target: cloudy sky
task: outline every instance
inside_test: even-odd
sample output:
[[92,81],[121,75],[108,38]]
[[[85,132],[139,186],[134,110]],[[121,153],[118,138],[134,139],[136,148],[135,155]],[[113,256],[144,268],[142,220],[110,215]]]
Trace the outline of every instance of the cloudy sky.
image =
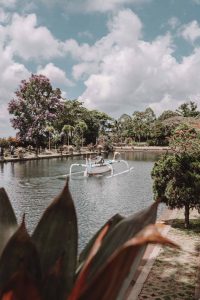
[[52,85],[61,89],[65,98],[70,99],[81,99],[88,108],[101,110],[115,117],[119,117],[123,113],[131,114],[136,110],[143,110],[149,106],[158,114],[167,109],[175,109],[182,103],[190,100],[194,101],[200,105],[200,0],[56,0],[37,0],[33,2],[28,0],[0,0],[0,137],[14,134],[9,121],[10,117],[7,111],[7,106],[22,79],[28,79],[31,73],[43,74],[50,78]]

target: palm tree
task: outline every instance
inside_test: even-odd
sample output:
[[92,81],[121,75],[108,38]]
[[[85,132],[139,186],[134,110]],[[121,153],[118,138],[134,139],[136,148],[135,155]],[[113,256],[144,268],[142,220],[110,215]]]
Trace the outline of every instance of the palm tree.
[[76,132],[81,134],[82,146],[83,148],[83,136],[86,131],[88,128],[87,124],[83,121],[79,121],[75,127],[75,130]]
[[49,125],[49,126],[46,127],[46,132],[48,132],[49,140],[49,152],[51,149],[51,136],[54,132],[55,131],[54,127]]
[[62,132],[67,135],[68,145],[69,147],[69,139],[71,135],[72,137],[72,132],[74,129],[74,127],[70,125],[64,125],[62,129]]

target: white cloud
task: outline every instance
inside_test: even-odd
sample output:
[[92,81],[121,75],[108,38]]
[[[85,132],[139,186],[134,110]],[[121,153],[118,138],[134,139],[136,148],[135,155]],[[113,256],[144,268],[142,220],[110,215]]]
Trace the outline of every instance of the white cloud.
[[1,0],[0,2],[0,6],[2,6],[8,8],[13,8],[15,5],[17,1],[18,0]]
[[12,127],[11,129],[11,125],[9,121],[10,117],[11,117],[8,112],[7,105],[8,104],[0,104],[0,137],[3,138],[1,137],[15,136],[16,133]]
[[78,36],[84,38],[90,39],[93,38],[93,34],[89,31],[82,31],[78,33]]
[[16,62],[14,62],[12,57],[9,51],[5,47],[5,50],[0,44],[0,54],[1,58],[0,63],[0,127],[1,129],[0,136],[6,136],[14,132],[11,128],[11,126],[9,120],[10,118],[7,109],[8,102],[10,101],[13,96],[14,91],[16,90],[21,80],[26,78],[30,75],[29,71],[25,68],[25,66]]
[[12,52],[17,55],[26,60],[31,59],[48,59],[57,56],[61,55],[61,48],[60,50],[61,45],[52,35],[50,31],[45,27],[41,26],[37,26],[37,18],[35,14],[30,14],[26,16],[21,16],[17,14],[14,14],[10,25],[8,28],[8,34],[10,38],[10,42],[9,45]]
[[199,37],[200,39],[200,27],[197,21],[195,20],[183,26],[181,30],[181,33],[180,33],[183,38],[188,41],[192,43],[196,41]]
[[173,29],[177,28],[180,24],[180,20],[176,17],[171,17],[168,21],[168,23],[171,28],[172,29]]
[[[0,25],[0,88],[0,137],[7,131],[7,135],[12,132],[9,120],[8,112],[6,113],[8,103],[14,95],[14,91],[18,88],[21,80],[26,79],[30,76],[30,73],[24,64],[18,62],[18,56],[24,60],[39,61],[44,61],[53,57],[59,57],[62,53],[62,42],[56,40],[51,33],[46,27],[38,26],[36,15],[32,14],[25,16],[21,16],[15,13],[4,25]],[[45,73],[52,81],[56,86],[67,87],[72,85],[72,83],[67,77],[64,71],[55,66],[53,63],[48,63],[44,69],[40,68],[41,73]],[[6,11],[0,9],[0,16],[2,16],[2,21],[6,19],[6,15],[2,14]]]
[[6,23],[9,19],[9,13],[5,12],[5,10],[0,7],[0,23]]
[[112,11],[119,8],[123,7],[126,4],[130,4],[146,2],[147,1],[137,0],[111,0],[107,1],[97,0],[86,0],[85,3],[85,5],[86,11],[90,12],[94,12],[96,11],[101,12]]
[[59,68],[54,65],[53,63],[48,63],[44,68],[40,67],[38,69],[37,73],[40,74],[47,76],[50,79],[51,83],[57,87],[61,86],[72,86],[73,84],[66,76],[65,72]]
[[172,36],[168,34],[158,37],[150,43],[142,39],[142,26],[141,22],[135,14],[129,10],[123,10],[114,15],[108,24],[109,33],[92,45],[84,44],[79,45],[75,40],[66,41],[65,46],[65,50],[70,53],[79,62],[73,68],[73,75],[76,80],[84,79],[85,89],[80,98],[88,107],[102,110],[114,116],[118,116],[124,112],[132,114],[136,109],[144,109],[148,106],[153,107],[157,113],[161,113],[165,109],[176,109],[181,103],[190,99],[196,99],[197,104],[199,102],[198,97],[200,90],[199,84],[200,80],[200,49],[196,48],[192,54],[184,58],[179,63],[173,55],[174,46]]
[[52,6],[55,5],[62,5],[63,9],[67,11],[87,13],[99,12],[103,13],[118,10],[122,8],[126,5],[147,3],[153,1],[151,0],[109,0],[105,1],[99,0],[75,0],[77,1],[71,0],[66,1],[64,0],[55,1],[53,0],[41,0],[41,2],[46,3],[44,4]]
[[115,51],[121,47],[130,47],[136,44],[138,40],[142,35],[141,31],[142,27],[142,24],[138,17],[132,11],[127,9],[120,12],[113,16],[112,20],[109,20],[108,25],[109,33],[105,36],[99,40],[92,46],[85,43],[81,45],[78,44],[76,40],[71,39],[66,41],[64,47],[63,47],[66,52],[71,54],[74,59],[87,61],[88,62],[94,61],[99,62],[109,53],[107,52],[113,50]]

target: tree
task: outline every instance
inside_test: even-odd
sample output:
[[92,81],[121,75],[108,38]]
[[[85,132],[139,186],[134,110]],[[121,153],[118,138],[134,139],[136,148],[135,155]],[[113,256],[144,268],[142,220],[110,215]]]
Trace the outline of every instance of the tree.
[[68,147],[69,145],[69,137],[72,136],[72,132],[74,129],[74,127],[70,125],[64,125],[62,129],[62,131],[66,136],[67,134]]
[[59,116],[55,123],[55,128],[59,131],[61,131],[64,125],[70,125],[74,127],[77,123],[77,120],[81,120],[83,119],[82,117],[87,109],[83,107],[82,102],[79,101],[75,99],[76,100],[67,100],[63,101],[63,107],[62,111]]
[[82,121],[83,119],[87,126],[87,129],[85,133],[84,134],[87,145],[89,143],[96,143],[97,140],[100,134],[107,135],[110,129],[110,121],[113,119],[106,114],[107,113],[96,111],[98,110],[86,110],[82,115]]
[[56,150],[57,147],[57,145],[61,140],[61,135],[58,131],[54,131],[52,136],[52,140],[54,144]]
[[98,137],[100,131],[102,131],[106,132],[106,131],[109,126],[109,122],[113,119],[105,113],[104,112],[100,112],[96,110],[90,110],[86,109],[80,101],[76,100],[65,100],[63,109],[61,113],[56,121],[55,127],[60,131],[62,130],[63,126],[68,125],[70,125],[74,127],[76,126],[78,121],[80,120],[85,122],[87,126],[87,130],[84,133],[85,139],[87,144],[90,143],[95,143]]
[[163,112],[158,118],[159,121],[163,121],[167,119],[172,117],[179,116],[179,114],[180,113],[169,110],[167,110]]
[[29,142],[33,142],[37,148],[46,137],[45,132],[47,125],[50,125],[58,116],[63,106],[60,100],[61,98],[61,93],[60,89],[53,89],[50,82],[48,78],[42,75],[36,75],[32,74],[28,80],[22,80],[19,89],[15,93],[16,97],[9,102],[8,110],[10,114],[14,116],[11,120],[12,125],[14,128],[19,130],[18,135],[21,141]]
[[[188,228],[189,226],[189,213],[191,208],[195,208],[200,209],[200,151],[195,149],[197,142],[198,137],[194,133],[192,129],[191,133],[186,127],[184,130],[177,130],[170,144],[174,147],[175,144],[177,146],[173,149],[179,149],[174,154],[170,155],[166,155],[160,158],[158,162],[156,162],[154,166],[151,174],[154,181],[153,186],[154,195],[156,199],[158,198],[168,206],[172,209],[177,208],[184,208],[185,214],[185,227]],[[186,136],[188,138],[185,140]],[[188,140],[190,141],[188,144]]]
[[165,146],[169,144],[168,138],[170,135],[170,129],[167,125],[163,125],[159,120],[157,120],[152,124],[151,129],[150,137],[149,144],[149,145],[154,146]]
[[87,126],[85,122],[83,121],[79,121],[75,127],[75,131],[77,135],[81,136],[81,142],[83,148],[83,138],[84,132],[87,130]]
[[51,137],[55,130],[53,126],[47,126],[45,130],[48,134],[48,138],[49,152],[51,149]]
[[199,115],[200,115],[200,112],[198,111],[197,110],[197,104],[194,102],[191,101],[189,102],[184,103],[176,110],[178,114],[184,117],[195,117]]
[[142,112],[138,111],[135,111],[132,116],[133,131],[135,132],[135,135],[140,143],[141,139],[146,140],[149,138],[151,131],[151,127],[154,122],[156,118],[154,113],[152,109],[151,108],[147,108],[146,110]]
[[169,138],[169,142],[172,149],[173,150],[178,153],[182,154],[183,153],[192,153],[190,154],[196,153],[200,153],[200,142],[199,135],[195,129],[196,128],[189,127],[189,126],[185,124],[181,124],[174,130],[173,135]]

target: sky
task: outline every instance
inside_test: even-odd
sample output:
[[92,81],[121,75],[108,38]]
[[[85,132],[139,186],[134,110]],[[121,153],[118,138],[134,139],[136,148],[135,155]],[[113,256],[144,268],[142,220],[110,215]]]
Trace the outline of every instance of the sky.
[[42,74],[48,76],[54,88],[60,88],[64,99],[80,99],[88,109],[95,109],[103,111],[116,118],[125,113],[130,115],[137,110],[142,111],[150,106],[158,116],[165,110],[176,110],[183,102],[194,101],[200,106],[200,0],[72,0],[37,0],[33,2],[28,0],[0,0],[0,137],[6,137],[16,135],[10,124],[10,116],[7,109],[9,101],[15,96],[14,92],[19,88],[20,81],[24,79],[28,80],[31,74]]

